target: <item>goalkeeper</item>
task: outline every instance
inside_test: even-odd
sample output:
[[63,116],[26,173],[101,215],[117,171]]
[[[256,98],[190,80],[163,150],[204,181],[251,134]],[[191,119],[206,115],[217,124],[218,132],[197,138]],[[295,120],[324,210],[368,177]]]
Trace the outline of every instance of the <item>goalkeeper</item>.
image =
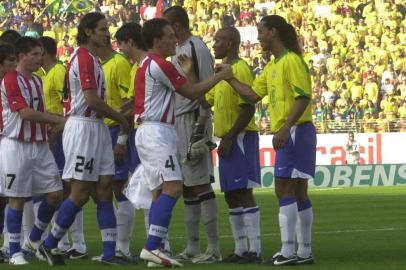
[[[184,251],[174,257],[181,261],[191,261],[195,263],[213,263],[221,260],[219,247],[218,226],[218,212],[217,203],[211,185],[213,178],[213,168],[210,150],[208,145],[211,138],[212,128],[210,109],[210,105],[204,102],[204,97],[200,101],[192,101],[176,93],[175,100],[175,111],[176,117],[175,126],[179,140],[178,144],[180,156],[182,173],[184,178],[183,196],[185,205],[185,211],[184,215],[187,235],[187,245]],[[192,35],[189,29],[189,20],[186,12],[181,6],[174,6],[164,11],[164,17],[171,25],[175,31],[178,42],[176,54],[171,61],[182,74],[182,69],[178,63],[179,56],[186,56],[192,59],[195,76],[194,81],[202,81],[212,76],[214,72],[214,60],[204,42],[199,38]],[[199,229],[201,217],[206,231],[208,246],[206,252],[200,255]]]

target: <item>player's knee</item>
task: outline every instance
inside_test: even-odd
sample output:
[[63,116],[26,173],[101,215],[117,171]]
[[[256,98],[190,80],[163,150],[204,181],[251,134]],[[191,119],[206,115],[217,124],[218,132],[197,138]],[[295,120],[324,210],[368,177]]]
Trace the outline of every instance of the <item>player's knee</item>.
[[57,206],[62,202],[63,198],[63,193],[62,191],[58,191],[56,192],[52,192],[47,194],[46,197],[47,201],[50,205]]
[[236,196],[236,193],[231,191],[232,192],[225,192],[225,199],[229,209],[231,209],[236,208],[241,206],[239,200],[238,196]]
[[179,198],[182,195],[183,191],[183,185],[181,181],[172,181],[168,182],[165,182],[163,186],[163,193],[175,198]]

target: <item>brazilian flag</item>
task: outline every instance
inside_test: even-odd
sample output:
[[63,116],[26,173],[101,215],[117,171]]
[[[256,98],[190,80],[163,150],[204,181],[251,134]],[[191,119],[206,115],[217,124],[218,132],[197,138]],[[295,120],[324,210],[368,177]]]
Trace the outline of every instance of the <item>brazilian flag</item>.
[[73,0],[67,8],[66,10],[67,12],[76,13],[84,13],[88,12],[92,9],[94,8],[94,4],[92,1],[88,0]]
[[60,9],[62,4],[62,0],[47,0],[46,3],[47,3],[47,7],[46,8],[49,13],[53,14],[58,13],[58,12]]

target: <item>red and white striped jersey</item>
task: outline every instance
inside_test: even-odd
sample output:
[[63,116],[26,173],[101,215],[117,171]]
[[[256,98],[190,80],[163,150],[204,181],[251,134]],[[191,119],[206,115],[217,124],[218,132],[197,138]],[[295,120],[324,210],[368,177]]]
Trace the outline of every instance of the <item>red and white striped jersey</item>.
[[175,91],[181,87],[186,83],[187,79],[179,73],[173,64],[161,58],[155,54],[150,53],[142,61],[136,75],[135,86],[135,101],[134,106],[135,118],[135,122],[140,123],[144,121],[162,122],[163,123],[174,124],[175,120],[174,107],[174,97]]
[[83,91],[90,90],[96,90],[98,96],[105,101],[105,79],[101,64],[98,59],[94,56],[85,48],[81,47],[75,50],[67,66],[65,93],[64,94],[64,104],[65,116],[79,116],[93,118],[100,118],[95,111],[91,110],[88,106],[85,99]]
[[23,77],[24,76],[15,70],[6,74],[1,83],[1,99],[0,108],[1,112],[0,121],[0,131],[2,136],[27,142],[47,141],[47,125],[43,123],[37,123],[22,119],[18,112],[21,109],[29,107],[37,111],[44,112],[44,103],[42,91],[42,81],[39,77],[35,75],[30,79]]

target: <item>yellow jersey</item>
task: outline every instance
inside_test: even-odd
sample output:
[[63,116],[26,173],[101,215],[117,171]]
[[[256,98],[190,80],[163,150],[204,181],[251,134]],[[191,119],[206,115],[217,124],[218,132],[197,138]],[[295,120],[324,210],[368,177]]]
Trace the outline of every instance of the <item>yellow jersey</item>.
[[[221,138],[229,132],[229,131],[234,125],[238,117],[241,110],[240,105],[247,104],[234,90],[225,80],[221,81],[212,89],[206,94],[206,99],[208,103],[214,107],[214,135]],[[233,74],[238,80],[246,84],[251,85],[253,81],[254,77],[250,67],[243,59],[239,59],[232,64]],[[256,126],[254,116],[245,128],[246,131],[258,131],[258,127]]]
[[[310,73],[308,68],[302,57],[293,52],[287,50],[280,57],[269,62],[266,66],[263,71],[255,80],[253,85],[253,89],[257,95],[262,98],[269,96],[269,103],[268,107],[270,115],[270,128],[272,133],[276,133],[284,124],[292,111],[296,98],[301,97],[312,98],[311,81]],[[311,102],[310,102],[302,115],[295,124],[299,124],[312,121],[312,113]]]
[[133,98],[135,94],[135,81],[136,75],[138,68],[138,63],[135,63],[132,67],[130,73],[130,83],[128,92],[127,97],[129,99]]
[[66,72],[66,68],[61,61],[57,61],[53,67],[43,76],[43,90],[45,102],[45,107],[47,112],[58,115],[63,115],[63,103],[62,103]]
[[[102,66],[105,77],[106,85],[106,102],[109,106],[115,110],[117,110],[121,108],[128,96],[129,89],[130,85],[130,77],[131,65],[127,58],[120,53],[114,52],[110,59],[102,62]],[[118,125],[117,121],[107,118],[104,119],[106,126],[111,126]]]

